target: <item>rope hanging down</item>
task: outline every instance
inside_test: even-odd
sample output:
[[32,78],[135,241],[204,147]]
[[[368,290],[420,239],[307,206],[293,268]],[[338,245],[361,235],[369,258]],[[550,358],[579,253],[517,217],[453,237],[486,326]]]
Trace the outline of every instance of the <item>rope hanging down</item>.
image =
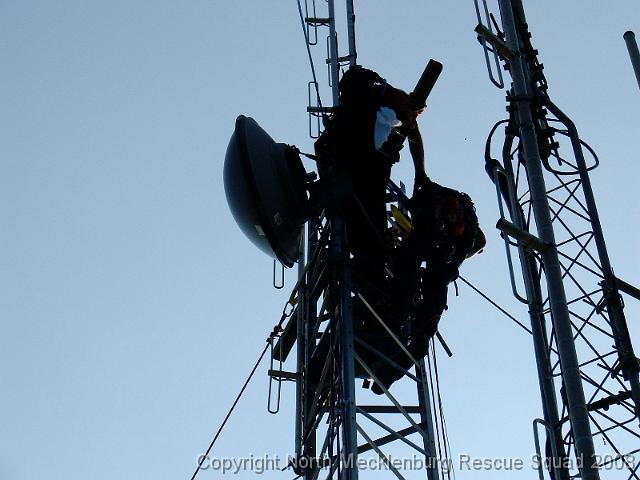
[[[273,341],[282,331],[282,325],[287,318],[290,317],[293,312],[296,299],[295,295],[296,289],[294,289],[291,296],[288,301],[283,310],[281,318],[277,325],[273,329],[268,338],[265,345],[252,369],[224,419],[209,445],[204,455],[201,455],[196,469],[189,480],[194,480],[199,472],[205,460],[208,456],[226,424],[229,419],[260,364]],[[287,306],[291,306],[291,310],[287,311]]]
[[[210,453],[226,424],[231,416],[268,350],[272,342],[282,331],[282,326],[285,320],[292,315],[297,301],[296,294],[300,279],[294,288],[290,297],[283,310],[281,318],[268,337],[266,343],[243,385],[204,454],[200,458],[198,465],[189,480],[194,480],[201,469],[203,463]],[[477,288],[461,276],[458,278],[475,291],[505,315],[516,323],[528,332],[531,333],[529,329]],[[445,449],[449,451],[448,439],[445,432]],[[442,413],[442,399],[438,398],[441,413]],[[314,261],[307,263],[305,272]],[[438,384],[439,384],[439,378],[435,377]],[[439,398],[439,387],[438,389],[438,396]],[[289,305],[292,308],[288,309]],[[443,417],[442,421],[444,425]]]

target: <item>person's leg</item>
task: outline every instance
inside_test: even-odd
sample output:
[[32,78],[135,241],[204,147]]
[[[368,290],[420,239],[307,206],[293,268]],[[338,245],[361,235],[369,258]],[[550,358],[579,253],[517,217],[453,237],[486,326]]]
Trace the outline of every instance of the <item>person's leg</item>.
[[393,279],[391,283],[391,301],[392,315],[396,324],[401,324],[408,316],[411,312],[418,288],[419,280],[419,271],[422,260],[420,253],[420,247],[421,239],[412,233],[405,241],[402,245],[397,248],[394,256],[393,269]]
[[[409,317],[415,314],[415,301],[420,283],[420,266],[427,254],[428,247],[431,243],[429,237],[431,230],[425,221],[419,222],[414,221],[414,229],[405,240],[396,250],[393,261],[393,279],[391,283],[391,293],[390,312],[388,316],[391,328],[398,333],[408,333],[401,330]],[[406,354],[391,338],[387,338],[385,352],[392,360],[405,369],[409,369],[413,363]],[[404,375],[403,371],[390,365],[385,365],[376,370],[376,375],[381,381],[387,387]],[[382,389],[378,385],[373,385],[371,390],[378,394],[382,393]],[[401,341],[406,341],[406,336],[402,335]]]
[[[419,304],[411,323],[410,341],[407,345],[407,349],[416,361],[426,356],[430,340],[438,330],[438,326],[442,313],[447,307],[447,294],[448,284],[457,277],[457,266],[453,264],[443,264],[436,262],[431,262],[423,273],[420,288],[422,295],[422,300]],[[402,371],[392,366],[383,366],[375,373],[387,388],[404,375]],[[402,349],[396,348],[394,354],[389,356],[393,361],[405,369],[411,369],[412,361]],[[382,394],[382,389],[375,385],[371,388],[375,393]]]
[[457,265],[452,263],[443,264],[436,262],[432,262],[427,267],[423,275],[421,288],[422,292],[422,299],[412,323],[412,338],[410,350],[417,358],[423,358],[427,353],[429,340],[436,334],[442,314],[447,308],[447,296],[448,286],[458,275]]
[[386,291],[386,284],[384,272],[387,255],[387,231],[386,188],[390,173],[390,166],[377,165],[369,167],[365,172],[362,168],[352,174],[354,198],[348,205],[345,214],[347,225],[349,246],[353,255],[353,269],[355,274],[360,276],[377,288]]

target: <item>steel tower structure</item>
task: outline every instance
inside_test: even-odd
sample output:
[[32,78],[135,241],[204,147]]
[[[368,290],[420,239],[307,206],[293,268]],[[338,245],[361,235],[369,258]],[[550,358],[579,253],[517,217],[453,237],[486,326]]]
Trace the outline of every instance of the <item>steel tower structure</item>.
[[[504,87],[501,64],[511,75],[511,85],[507,92],[508,118],[495,125],[487,141],[486,168],[496,187],[501,217],[497,225],[505,241],[513,294],[528,308],[531,325],[544,417],[533,422],[537,450],[548,463],[539,467],[539,478],[568,479],[577,477],[590,480],[605,478],[640,479],[640,401],[639,362],[634,353],[624,313],[623,293],[640,300],[640,291],[615,276],[607,250],[589,175],[599,162],[593,150],[580,138],[573,122],[550,98],[542,65],[533,46],[521,0],[498,0],[501,22],[500,27],[484,1],[474,0],[479,24],[476,31],[484,50],[491,81],[500,88]],[[506,125],[499,161],[491,156],[492,138],[500,125]],[[523,281],[516,281],[515,251]],[[546,431],[546,444],[540,446],[539,431]]]
[[[280,362],[280,369],[273,365],[269,373],[273,381],[295,380],[296,384],[295,456],[289,463],[303,479],[332,478],[355,480],[362,468],[387,469],[400,479],[405,478],[400,469],[418,469],[417,476],[434,480],[449,477],[448,445],[436,377],[435,348],[432,344],[427,361],[413,358],[400,340],[395,336],[351,277],[340,202],[336,201],[319,216],[309,221],[303,232],[296,297],[290,318],[272,352],[272,363]],[[334,0],[321,1],[306,0],[303,7],[299,1],[298,6],[314,80],[309,83],[309,134],[316,139],[322,129],[321,122],[338,103],[338,84],[341,68],[356,64],[354,0],[346,0],[341,10],[346,16],[347,55],[339,55],[336,5]],[[375,398],[368,391],[358,388],[359,378],[376,379],[374,365],[388,364],[403,370],[416,385],[417,398],[408,406],[382,386],[384,394],[368,404],[361,398]],[[354,307],[376,318],[383,336],[411,358],[414,367],[408,372],[370,345],[365,335],[354,327]],[[322,44],[326,37],[328,77],[331,99],[329,103],[322,100],[311,47]],[[402,456],[412,462],[410,467],[398,463],[387,450],[392,443],[409,449],[413,456]],[[297,372],[282,372],[282,363],[295,345],[297,354]],[[341,179],[321,176],[320,182],[333,182],[335,192],[341,189]],[[402,190],[391,184],[399,206],[407,200]],[[377,456],[362,456],[373,449]]]

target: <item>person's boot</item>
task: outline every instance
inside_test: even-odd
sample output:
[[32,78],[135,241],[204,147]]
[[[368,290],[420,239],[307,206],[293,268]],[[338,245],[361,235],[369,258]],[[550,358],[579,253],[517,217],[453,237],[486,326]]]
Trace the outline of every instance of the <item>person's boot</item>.
[[[388,365],[382,367],[375,372],[375,374],[378,379],[384,386],[388,390],[392,384],[396,381],[400,379],[404,376],[404,372],[401,370],[393,366]],[[382,395],[384,391],[380,385],[376,382],[374,382],[371,387],[372,392],[378,395]]]

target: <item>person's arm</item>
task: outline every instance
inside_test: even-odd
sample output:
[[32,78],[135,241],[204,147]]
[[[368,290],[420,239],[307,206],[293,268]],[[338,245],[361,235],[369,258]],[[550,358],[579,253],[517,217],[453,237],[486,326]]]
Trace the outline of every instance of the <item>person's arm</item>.
[[417,125],[412,129],[410,130],[407,136],[409,143],[409,148],[413,161],[415,171],[414,184],[414,193],[427,182],[427,177],[425,169],[424,150],[423,140]]

